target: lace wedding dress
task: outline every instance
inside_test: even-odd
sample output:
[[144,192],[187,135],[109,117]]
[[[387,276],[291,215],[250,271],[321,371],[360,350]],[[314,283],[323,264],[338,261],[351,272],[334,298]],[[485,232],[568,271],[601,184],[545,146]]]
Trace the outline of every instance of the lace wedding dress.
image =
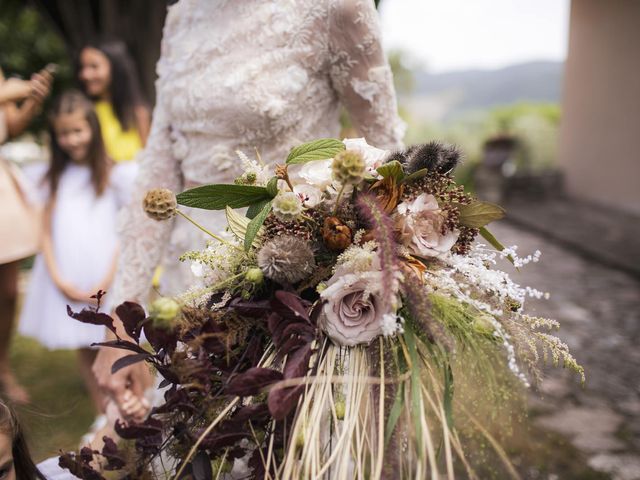
[[[378,17],[372,0],[182,0],[169,8],[158,67],[157,99],[150,136],[146,148],[139,154],[140,170],[131,206],[123,212],[121,223],[122,253],[111,300],[117,303],[126,300],[144,301],[154,269],[164,253],[170,263],[176,266],[178,256],[190,248],[201,247],[193,236],[196,229],[180,218],[176,224],[147,219],[141,207],[141,198],[148,189],[163,187],[178,192],[198,184],[231,182],[240,172],[236,149],[253,156],[256,149],[264,162],[283,162],[292,146],[317,138],[339,136],[340,104],[345,107],[355,127],[371,144],[388,149],[400,147],[404,126],[398,117],[392,75],[381,46]],[[219,230],[225,223],[218,212],[206,212],[200,219],[205,225]],[[168,271],[164,277],[175,281],[180,275]]]

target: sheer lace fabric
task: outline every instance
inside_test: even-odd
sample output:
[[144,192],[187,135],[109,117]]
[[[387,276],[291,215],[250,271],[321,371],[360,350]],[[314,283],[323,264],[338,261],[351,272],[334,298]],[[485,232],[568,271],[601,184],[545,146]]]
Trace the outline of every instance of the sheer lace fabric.
[[[147,219],[140,206],[145,190],[164,186],[176,192],[194,184],[230,182],[240,173],[236,149],[252,155],[256,148],[265,162],[283,161],[292,146],[319,137],[339,136],[339,104],[344,105],[356,129],[371,143],[384,148],[400,148],[404,127],[398,117],[391,72],[381,46],[377,13],[371,0],[182,0],[169,8],[164,32],[161,58],[158,64],[157,99],[149,140],[139,159],[141,163],[133,204],[123,212],[120,225],[122,252],[113,294],[115,303],[126,299],[144,301],[154,269],[169,246],[169,261],[176,263],[176,256],[187,248],[195,248],[193,235],[184,231],[193,228],[182,221],[175,230],[172,222],[157,222]],[[222,229],[224,216],[208,214],[212,228]]]

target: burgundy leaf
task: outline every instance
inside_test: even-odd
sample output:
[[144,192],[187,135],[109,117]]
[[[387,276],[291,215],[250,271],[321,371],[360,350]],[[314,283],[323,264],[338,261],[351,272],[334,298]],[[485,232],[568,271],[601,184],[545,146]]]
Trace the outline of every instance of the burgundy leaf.
[[176,333],[169,329],[154,328],[152,322],[146,322],[143,327],[145,336],[156,352],[163,350],[170,354],[175,350],[177,343],[177,337]]
[[138,353],[143,353],[153,355],[151,352],[149,352],[135,343],[129,341],[118,339],[104,342],[94,343],[93,342],[92,346],[99,346],[117,348],[121,349],[128,350]]
[[84,323],[102,326],[104,326],[111,330],[113,333],[117,335],[117,333],[114,326],[112,317],[104,313],[98,312],[91,309],[85,308],[78,312],[73,312],[69,305],[67,305],[67,314],[74,319]]
[[288,356],[283,372],[285,379],[300,377],[302,377],[307,373],[310,357],[311,359],[312,351],[311,344],[307,342],[307,344],[298,349],[293,353]]
[[285,319],[277,313],[273,312],[268,318],[268,327],[275,345],[279,346],[281,342],[281,336],[284,329],[289,323],[289,321]]
[[78,456],[72,453],[64,453],[59,458],[59,466],[70,471],[70,473],[78,478],[85,480],[107,480],[100,473],[93,469],[90,465],[86,463]]
[[117,307],[115,311],[122,322],[126,332],[138,344],[142,328],[142,327],[146,317],[143,307],[136,303],[127,301]]
[[131,422],[127,424],[122,422],[118,419],[115,424],[115,432],[121,437],[125,439],[138,439],[146,437],[150,437],[156,435],[161,434],[162,430],[162,422],[156,419],[149,417],[148,419],[140,423]]
[[258,318],[262,317],[271,310],[270,300],[250,301],[245,301],[238,297],[230,300],[229,307],[237,311],[242,317]]
[[80,453],[80,457],[82,461],[86,463],[90,463],[93,459],[93,456],[95,452],[90,447],[86,446],[81,448]]
[[125,356],[120,358],[113,363],[111,370],[112,374],[114,374],[121,369],[129,366],[144,360],[153,356],[148,353],[139,353]]
[[306,302],[297,295],[293,293],[281,290],[275,292],[275,296],[277,300],[272,301],[271,307],[279,313],[289,316],[293,315],[295,317],[309,322],[308,308],[305,304]]
[[173,384],[180,384],[180,379],[176,373],[170,367],[162,365],[155,365],[156,370],[169,382]]
[[245,438],[250,438],[253,436],[248,432],[229,432],[225,433],[213,433],[207,436],[207,438],[200,444],[211,451],[231,446]]
[[105,470],[119,470],[123,468],[126,464],[126,460],[122,453],[118,449],[117,444],[110,438],[104,435],[103,439],[104,445],[101,453],[103,457],[107,460],[107,464],[104,466]]
[[283,420],[292,410],[295,407],[300,396],[304,391],[304,384],[293,387],[277,388],[274,388],[269,392],[268,401],[269,410],[276,421],[277,420]]
[[269,415],[268,406],[263,403],[258,403],[256,404],[248,405],[243,407],[238,410],[228,422],[237,423],[243,423],[248,420],[251,420],[253,422],[258,422],[267,419]]
[[315,328],[310,325],[305,323],[297,322],[289,325],[284,329],[281,336],[284,340],[292,337],[296,337],[301,338],[309,342],[313,340],[315,336]]
[[204,450],[200,450],[196,455],[192,461],[192,468],[193,480],[213,480],[213,472],[210,459],[208,454]]
[[282,380],[283,377],[281,372],[270,369],[258,367],[253,367],[244,372],[233,377],[229,382],[226,388],[226,393],[233,395],[244,396],[250,396],[260,393],[264,388],[273,383]]

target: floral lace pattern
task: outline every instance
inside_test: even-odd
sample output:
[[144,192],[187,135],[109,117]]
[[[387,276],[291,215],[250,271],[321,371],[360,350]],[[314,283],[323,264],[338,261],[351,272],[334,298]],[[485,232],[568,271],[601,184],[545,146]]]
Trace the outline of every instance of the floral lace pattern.
[[[182,0],[169,8],[164,30],[161,59],[158,63],[157,98],[149,141],[139,157],[140,169],[132,205],[123,211],[119,228],[123,244],[119,268],[113,291],[113,301],[133,300],[144,301],[154,268],[159,262],[172,237],[182,237],[171,222],[160,223],[147,219],[140,206],[141,198],[148,189],[162,187],[178,192],[193,184],[231,182],[239,173],[236,149],[251,153],[257,149],[265,162],[283,161],[292,146],[314,138],[339,136],[339,104],[344,105],[356,129],[366,138],[375,138],[378,145],[388,149],[400,148],[405,125],[398,118],[391,71],[381,46],[377,13],[371,0],[242,0]],[[173,251],[171,262],[177,262]]]

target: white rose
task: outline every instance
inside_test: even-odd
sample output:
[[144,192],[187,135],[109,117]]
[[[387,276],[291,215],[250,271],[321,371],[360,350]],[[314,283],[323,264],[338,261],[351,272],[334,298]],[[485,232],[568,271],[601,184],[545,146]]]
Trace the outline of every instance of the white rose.
[[397,208],[397,213],[394,217],[396,228],[400,235],[400,242],[407,247],[411,253],[419,257],[440,257],[449,252],[458,239],[459,231],[455,230],[447,231],[443,236],[442,229],[445,218],[438,205],[437,201],[433,195],[423,193],[411,202],[401,202]]
[[303,164],[298,173],[298,175],[306,181],[310,185],[314,186],[321,190],[332,184],[332,168],[331,170],[332,159],[328,159],[324,160],[311,161]]

